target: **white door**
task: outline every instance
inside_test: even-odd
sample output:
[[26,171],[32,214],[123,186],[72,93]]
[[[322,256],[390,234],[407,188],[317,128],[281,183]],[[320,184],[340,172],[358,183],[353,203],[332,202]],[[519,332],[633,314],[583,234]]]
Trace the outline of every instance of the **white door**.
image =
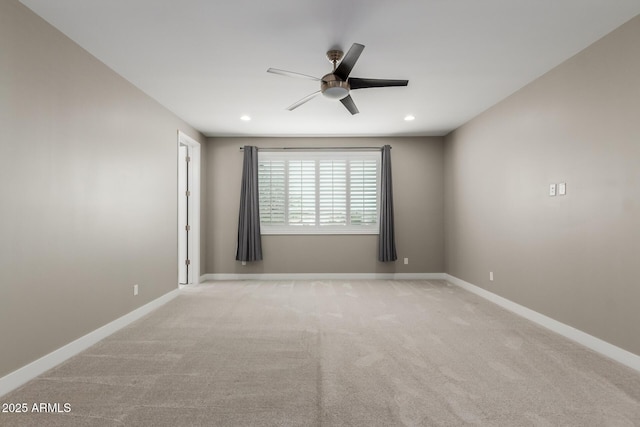
[[178,183],[178,244],[179,284],[187,284],[191,283],[189,249],[190,244],[189,203],[189,176],[190,172],[189,163],[189,147],[184,145],[179,145],[179,152]]

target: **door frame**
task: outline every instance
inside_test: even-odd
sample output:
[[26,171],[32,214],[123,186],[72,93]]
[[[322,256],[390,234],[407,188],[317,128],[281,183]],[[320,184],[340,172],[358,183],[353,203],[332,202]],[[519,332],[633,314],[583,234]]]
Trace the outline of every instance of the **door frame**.
[[[190,267],[190,274],[188,274],[188,282],[185,286],[180,284],[178,274],[176,277],[176,281],[180,287],[192,285],[198,285],[200,282],[200,233],[201,227],[200,223],[201,195],[201,144],[181,131],[178,131],[178,139],[176,147],[177,169],[176,181],[177,193],[177,197],[185,196],[180,194],[178,183],[178,178],[180,173],[185,173],[184,167],[184,162],[179,157],[179,149],[180,145],[185,145],[189,147],[190,151],[189,186],[190,196],[188,200],[188,222],[190,226],[190,232],[188,242],[188,251],[191,262]],[[178,219],[178,205],[176,205],[176,217],[177,231],[179,234],[181,228]],[[176,239],[176,258],[178,258],[178,248]],[[178,264],[185,261],[178,259]]]

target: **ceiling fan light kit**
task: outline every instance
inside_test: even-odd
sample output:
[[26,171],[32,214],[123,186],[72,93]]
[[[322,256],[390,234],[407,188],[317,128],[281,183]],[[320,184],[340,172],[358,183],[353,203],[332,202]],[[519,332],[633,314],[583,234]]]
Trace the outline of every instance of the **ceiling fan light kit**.
[[324,96],[328,98],[335,99],[342,99],[348,95],[350,90],[349,82],[338,79],[334,74],[326,74],[321,80],[321,91]]
[[350,95],[350,90],[378,87],[407,86],[409,80],[366,79],[353,77],[349,77],[350,74],[365,46],[361,44],[354,43],[345,56],[342,50],[335,49],[329,50],[326,54],[327,58],[333,65],[333,72],[325,75],[320,79],[303,74],[279,69],[269,68],[266,72],[292,77],[303,78],[320,81],[321,85],[320,90],[309,95],[289,106],[287,109],[291,111],[297,108],[301,105],[321,94],[327,98],[339,100],[352,115],[360,113]]

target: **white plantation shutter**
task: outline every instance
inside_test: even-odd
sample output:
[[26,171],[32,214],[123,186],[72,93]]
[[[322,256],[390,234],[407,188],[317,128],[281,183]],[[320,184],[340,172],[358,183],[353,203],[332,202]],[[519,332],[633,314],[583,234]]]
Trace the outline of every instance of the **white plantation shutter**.
[[263,161],[259,161],[258,173],[259,183],[259,204],[261,223],[276,225],[286,225],[285,193],[286,189],[285,180],[285,161],[281,160]]
[[293,226],[308,225],[315,225],[316,221],[316,163],[312,160],[288,160],[288,223]]
[[347,225],[347,160],[319,160],[319,226],[327,226],[338,225],[343,226]]
[[378,165],[375,160],[350,161],[350,180],[351,184],[350,191],[350,219],[352,225],[360,224],[365,225],[377,224],[378,216],[378,182],[377,175]]
[[378,234],[380,159],[380,152],[266,152],[259,152],[259,185],[261,226],[262,234]]

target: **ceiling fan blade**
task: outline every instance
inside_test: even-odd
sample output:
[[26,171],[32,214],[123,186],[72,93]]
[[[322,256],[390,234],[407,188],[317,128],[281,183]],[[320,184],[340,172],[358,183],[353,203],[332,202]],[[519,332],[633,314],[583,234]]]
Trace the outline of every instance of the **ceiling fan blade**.
[[281,75],[289,77],[300,78],[304,78],[316,81],[320,81],[320,79],[316,77],[311,76],[295,72],[272,68],[268,68],[267,72]]
[[398,80],[378,79],[356,78],[348,78],[349,85],[351,89],[373,88],[378,87],[406,86],[408,85],[408,80]]
[[354,43],[344,57],[338,66],[333,74],[337,75],[339,77],[343,80],[346,80],[357,61],[365,46],[361,44]]
[[359,112],[353,100],[350,95],[349,95],[344,98],[343,97],[340,101],[347,109],[352,115],[358,114]]
[[297,108],[315,97],[321,93],[320,89],[319,91],[313,93],[301,99],[288,107],[287,106],[287,110],[291,111]]

